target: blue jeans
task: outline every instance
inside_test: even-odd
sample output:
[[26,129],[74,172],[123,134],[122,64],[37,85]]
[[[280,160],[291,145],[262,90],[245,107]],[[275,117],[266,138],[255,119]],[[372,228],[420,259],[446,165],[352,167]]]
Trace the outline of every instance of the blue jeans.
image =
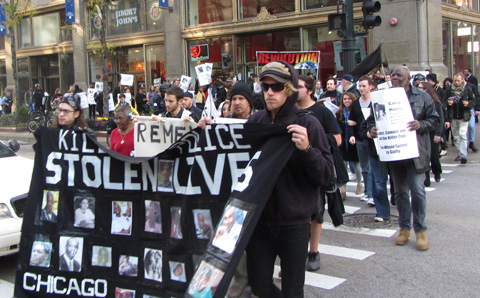
[[371,171],[370,172],[372,176],[373,198],[377,212],[376,216],[385,219],[390,219],[390,203],[388,199],[387,186],[387,168],[380,168],[380,163],[378,158],[369,156],[370,162]]
[[[262,298],[279,297],[304,297],[305,267],[308,249],[308,244],[310,237],[310,224],[279,226],[267,226],[263,223],[258,223],[248,244],[246,249],[247,253],[247,267],[249,284],[253,293],[257,296]],[[274,264],[277,256],[279,256],[282,273],[282,290],[278,289],[273,283],[273,278]]]
[[365,187],[365,195],[366,195],[371,198],[373,197],[373,193],[372,189],[371,180],[369,175],[370,171],[370,167],[368,151],[368,142],[369,141],[366,140],[362,141],[357,141],[356,145],[358,157],[360,162],[360,166],[362,170],[362,174]]
[[475,140],[475,109],[471,109],[471,113],[472,115],[468,125],[468,142],[473,143]]
[[399,215],[399,225],[401,229],[408,230],[412,229],[411,218],[413,212],[413,227],[415,232],[424,232],[427,228],[424,222],[426,215],[426,194],[424,185],[425,175],[424,173],[417,173],[413,160],[412,158],[407,160],[389,162],[389,166],[391,177],[393,180],[395,191],[395,199],[397,208]]

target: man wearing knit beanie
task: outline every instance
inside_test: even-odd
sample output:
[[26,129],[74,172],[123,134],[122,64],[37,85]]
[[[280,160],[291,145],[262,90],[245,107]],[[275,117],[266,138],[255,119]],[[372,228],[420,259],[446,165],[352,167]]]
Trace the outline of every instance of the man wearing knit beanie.
[[240,81],[235,84],[230,92],[230,99],[233,110],[232,118],[246,119],[253,113],[252,94],[252,90],[248,84]]

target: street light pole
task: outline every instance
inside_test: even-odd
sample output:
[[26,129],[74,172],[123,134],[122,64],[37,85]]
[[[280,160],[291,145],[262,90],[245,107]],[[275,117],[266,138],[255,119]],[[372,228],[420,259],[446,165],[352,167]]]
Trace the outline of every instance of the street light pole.
[[355,49],[356,51],[355,43],[356,39],[355,38],[353,22],[353,0],[344,0],[345,9],[346,17],[346,29],[344,32],[344,37],[342,40],[343,64],[344,73],[348,73],[356,66],[355,59]]

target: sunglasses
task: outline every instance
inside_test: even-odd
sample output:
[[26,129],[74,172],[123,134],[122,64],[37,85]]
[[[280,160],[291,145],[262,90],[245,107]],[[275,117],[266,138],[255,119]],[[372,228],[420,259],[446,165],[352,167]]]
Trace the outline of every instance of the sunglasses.
[[284,90],[285,86],[284,87],[284,83],[278,83],[272,84],[262,83],[262,87],[265,92],[267,92],[271,87],[272,91],[277,92]]

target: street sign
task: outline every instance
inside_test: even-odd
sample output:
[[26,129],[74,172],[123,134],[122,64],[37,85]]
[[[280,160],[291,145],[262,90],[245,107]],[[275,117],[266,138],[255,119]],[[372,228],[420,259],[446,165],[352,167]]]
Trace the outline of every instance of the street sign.
[[162,8],[169,8],[169,1],[167,0],[159,0],[159,6]]

